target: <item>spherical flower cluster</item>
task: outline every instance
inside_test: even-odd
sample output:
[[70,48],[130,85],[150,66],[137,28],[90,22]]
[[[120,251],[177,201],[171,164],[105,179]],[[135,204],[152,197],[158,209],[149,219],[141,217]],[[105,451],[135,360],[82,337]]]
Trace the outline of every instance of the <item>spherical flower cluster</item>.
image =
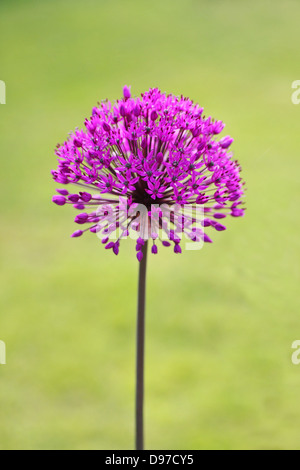
[[[189,99],[163,93],[158,89],[152,89],[136,98],[132,98],[130,88],[125,85],[122,99],[113,104],[106,100],[92,110],[91,118],[85,120],[85,130],[76,130],[63,145],[57,147],[56,152],[59,164],[57,170],[52,170],[53,180],[62,185],[77,185],[80,190],[76,193],[60,188],[52,200],[58,205],[71,204],[81,212],[75,217],[75,221],[82,228],[73,232],[72,237],[79,237],[87,230],[100,236],[105,247],[118,254],[121,239],[127,237],[131,228],[137,232],[136,248],[138,261],[142,259],[142,248],[147,238],[152,239],[152,253],[156,254],[158,250],[157,241],[161,241],[163,246],[173,245],[175,253],[181,253],[181,237],[183,233],[192,241],[212,242],[211,238],[205,233],[205,228],[210,227],[221,232],[227,228],[220,221],[228,216],[239,217],[244,215],[243,202],[243,183],[240,176],[240,167],[228,150],[233,141],[229,135],[217,140],[217,136],[224,130],[224,123],[203,115],[203,109]],[[193,226],[195,219],[193,215],[175,215],[179,207],[203,205],[205,217],[201,221],[202,228]],[[164,219],[166,211],[159,209],[163,207],[177,207],[169,219],[172,227],[168,229]],[[136,210],[141,205],[146,208],[146,222]],[[149,231],[142,230],[142,225],[146,225]],[[157,228],[153,231],[153,219]],[[114,236],[118,228],[118,237]]]

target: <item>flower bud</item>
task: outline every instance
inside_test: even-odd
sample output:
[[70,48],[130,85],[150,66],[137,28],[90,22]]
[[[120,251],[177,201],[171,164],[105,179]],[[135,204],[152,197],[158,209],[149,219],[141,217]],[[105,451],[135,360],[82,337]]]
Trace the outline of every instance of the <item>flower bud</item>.
[[57,193],[61,194],[60,195],[66,196],[70,193],[66,190],[64,189],[56,189]]
[[71,194],[68,196],[68,200],[74,203],[77,203],[79,201],[79,197],[80,198],[78,194]]
[[207,243],[213,243],[211,239],[208,235],[204,233],[203,236],[203,241]]
[[133,110],[133,112],[134,116],[139,117],[141,113],[140,107],[137,103]]
[[66,201],[66,198],[65,197],[61,195],[59,196],[55,195],[54,197],[53,195],[52,202],[53,202],[58,205],[61,206],[65,205]]
[[123,88],[123,95],[126,100],[130,98],[131,96],[131,92],[130,88],[132,87],[128,87],[126,84]]
[[75,138],[74,141],[74,145],[77,147],[82,147],[82,141],[78,140],[80,139]]
[[86,213],[80,213],[82,214],[78,214],[75,218],[75,223],[82,224],[86,223],[88,219],[88,214]]
[[157,254],[158,252],[157,244],[156,246],[154,243],[151,249],[152,254]]
[[84,231],[78,230],[74,232],[71,236],[73,238],[79,237],[82,236],[83,232]]
[[214,124],[212,129],[214,134],[218,134],[221,133],[225,126],[223,122],[221,121],[216,121]]
[[218,231],[222,231],[226,230],[226,226],[223,225],[219,223],[218,223],[214,225],[214,228]]
[[222,138],[219,143],[222,148],[225,149],[226,149],[233,143],[234,139],[229,136],[225,136],[227,137]]
[[182,251],[180,246],[177,242],[174,247],[174,253],[178,254],[182,253]]
[[85,205],[80,203],[78,204],[74,204],[73,207],[78,210],[83,210],[85,209]]
[[89,193],[85,192],[81,192],[79,193],[82,201],[86,203],[87,203],[92,199],[92,195]]
[[111,128],[109,124],[105,122],[104,123],[103,121],[102,126],[104,130],[104,131],[109,133],[111,130]]

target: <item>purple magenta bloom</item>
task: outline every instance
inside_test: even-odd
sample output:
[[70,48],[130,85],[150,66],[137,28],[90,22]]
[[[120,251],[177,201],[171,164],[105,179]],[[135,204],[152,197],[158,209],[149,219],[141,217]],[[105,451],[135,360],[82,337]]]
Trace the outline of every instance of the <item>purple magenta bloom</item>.
[[[241,217],[245,212],[243,206],[244,184],[240,175],[241,168],[228,149],[234,140],[228,135],[218,141],[217,137],[224,129],[224,122],[203,116],[203,109],[188,98],[164,94],[158,89],[151,89],[137,98],[132,97],[130,87],[124,86],[122,99],[112,103],[105,101],[93,108],[90,118],[85,120],[85,130],[76,130],[63,145],[57,147],[58,168],[50,173],[58,184],[79,186],[79,193],[71,194],[65,189],[58,189],[52,200],[57,205],[73,204],[76,209],[89,211],[77,215],[74,222],[87,225],[85,232],[100,234],[104,246],[118,255],[121,239],[128,235],[129,229],[136,230],[140,234],[136,244],[137,259],[141,262],[144,242],[149,238],[153,239],[152,254],[159,252],[155,241],[161,241],[163,247],[173,245],[175,253],[182,253],[181,236],[184,232],[193,241],[202,240],[211,244],[211,238],[204,232],[197,233],[193,230],[194,218],[187,215],[171,218],[172,230],[168,231],[164,211],[153,209],[153,205],[177,207],[203,205],[206,217],[202,222],[202,227],[223,231],[227,228],[218,221],[228,216]],[[153,231],[143,239],[141,224],[135,211],[138,205],[144,205],[149,219],[145,224],[150,226],[150,218],[154,213],[159,234]],[[127,218],[120,217],[126,199]],[[78,229],[71,237],[79,237],[84,233]],[[120,233],[118,239],[114,238],[117,228]]]

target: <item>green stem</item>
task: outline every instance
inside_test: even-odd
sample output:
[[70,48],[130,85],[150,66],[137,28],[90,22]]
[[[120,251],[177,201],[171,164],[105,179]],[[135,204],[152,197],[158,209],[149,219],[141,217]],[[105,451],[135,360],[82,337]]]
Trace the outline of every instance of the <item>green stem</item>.
[[136,366],[136,444],[136,450],[144,450],[144,421],[143,417],[144,399],[144,362],[145,340],[145,305],[146,283],[147,252],[148,243],[146,240],[142,250],[143,254],[143,257],[140,263],[139,270],[138,297],[137,320],[136,341],[137,339]]

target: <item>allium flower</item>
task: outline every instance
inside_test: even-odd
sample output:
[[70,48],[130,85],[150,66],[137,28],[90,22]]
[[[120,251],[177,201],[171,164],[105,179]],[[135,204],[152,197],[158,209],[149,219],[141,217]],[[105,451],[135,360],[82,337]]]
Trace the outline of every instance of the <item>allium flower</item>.
[[[77,238],[89,231],[101,237],[106,249],[118,255],[121,241],[132,230],[137,231],[136,254],[139,263],[139,275],[137,321],[136,399],[136,450],[143,450],[144,352],[146,272],[148,239],[152,240],[151,254],[158,254],[158,241],[165,247],[173,246],[174,254],[182,253],[182,237],[183,233],[191,242],[213,242],[205,230],[225,231],[226,227],[223,223],[226,216],[240,217],[244,215],[243,202],[243,183],[240,177],[240,167],[228,150],[234,140],[229,135],[217,140],[217,136],[224,128],[223,122],[204,117],[202,108],[187,98],[167,95],[156,89],[151,89],[138,98],[132,98],[130,87],[124,86],[123,98],[114,104],[105,101],[93,109],[91,118],[85,121],[85,131],[77,129],[62,146],[58,146],[56,152],[59,163],[57,170],[51,172],[56,183],[79,186],[79,193],[70,192],[66,189],[58,189],[52,201],[59,206],[72,204],[79,212],[74,221],[81,227],[70,236]],[[201,205],[204,214],[199,227],[194,209]]]
[[[77,230],[70,236],[78,237],[89,231],[101,237],[106,248],[118,254],[121,239],[128,236],[130,229],[138,230],[137,257],[140,262],[143,256],[139,239],[152,239],[152,254],[158,253],[157,242],[169,239],[171,243],[162,243],[163,247],[173,244],[175,253],[181,253],[182,234],[194,241],[213,242],[204,230],[207,226],[220,232],[227,227],[218,221],[228,216],[239,217],[244,215],[243,202],[243,183],[240,176],[240,167],[228,149],[234,140],[228,135],[218,141],[217,137],[224,128],[224,123],[202,115],[204,110],[187,98],[164,94],[159,89],[151,89],[137,98],[132,98],[130,88],[125,85],[122,99],[113,104],[106,100],[92,110],[92,116],[85,121],[85,130],[76,130],[63,145],[57,147],[58,169],[52,171],[54,181],[64,185],[76,184],[81,190],[75,194],[59,188],[52,201],[58,205],[72,204],[76,209],[84,211],[75,217],[75,222],[81,226],[81,230]],[[157,211],[156,225],[158,230],[153,232],[150,219],[155,211],[153,205],[169,205],[175,208],[170,220],[173,227],[167,229],[163,211]],[[195,225],[195,216],[186,214],[179,216],[181,206],[204,205],[205,217],[202,221],[202,228]],[[136,211],[137,205],[142,205],[147,209],[146,222]],[[126,205],[126,218],[123,210]]]

